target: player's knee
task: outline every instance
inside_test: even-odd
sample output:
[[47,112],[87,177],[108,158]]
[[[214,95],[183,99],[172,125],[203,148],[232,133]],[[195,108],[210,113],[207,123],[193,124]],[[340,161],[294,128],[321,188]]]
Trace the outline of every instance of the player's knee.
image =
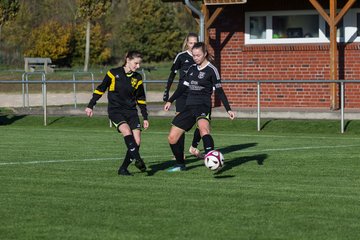
[[132,131],[131,130],[127,124],[122,124],[118,126],[118,132],[122,134],[123,136],[132,135]]
[[178,140],[178,138],[176,138],[176,136],[172,134],[169,134],[168,139],[169,144],[176,144]]
[[210,132],[209,128],[205,127],[199,127],[200,136],[204,136],[210,134]]

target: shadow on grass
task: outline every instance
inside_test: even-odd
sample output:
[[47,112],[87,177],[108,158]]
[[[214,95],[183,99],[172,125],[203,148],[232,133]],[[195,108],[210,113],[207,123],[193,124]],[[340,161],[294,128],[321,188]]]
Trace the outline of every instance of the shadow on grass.
[[11,115],[0,115],[0,125],[9,125],[25,117],[27,116],[25,115],[15,115],[17,116]]
[[51,125],[57,122],[57,121],[61,121],[60,120],[65,118],[65,116],[61,116],[63,117],[59,117],[55,119],[49,123],[47,124],[50,125]]
[[344,127],[344,131],[346,132],[347,131],[349,126],[351,122],[351,120],[350,120],[348,121],[347,121]]
[[269,124],[273,121],[276,121],[274,120],[267,120],[260,128],[260,130],[262,130]]
[[247,156],[235,158],[228,161],[225,161],[225,164],[223,168],[214,174],[215,175],[219,175],[233,168],[248,162],[252,161],[256,161],[258,165],[263,165],[265,160],[268,156],[267,154],[260,154],[252,156]]
[[[161,162],[163,163],[149,165],[150,170],[148,171],[147,172],[148,176],[152,176],[157,173],[156,172],[165,170],[173,166],[174,166],[175,162],[174,160],[169,160],[171,161]],[[233,145],[225,147],[218,149],[220,151],[224,154],[242,150],[248,148],[253,147],[257,145],[257,143],[248,143],[244,144],[241,144]],[[204,166],[203,161],[202,159],[199,159],[195,157],[191,156],[186,158],[187,170],[190,170],[198,167],[202,167]],[[189,166],[189,164],[196,163],[194,162],[199,162],[199,164]],[[232,176],[222,176],[221,178],[234,177]],[[226,164],[228,163],[227,161]],[[233,163],[232,166],[234,165]]]
[[247,143],[245,144],[241,144],[233,145],[217,149],[219,151],[223,154],[227,154],[233,152],[242,150],[248,148],[253,147],[257,145],[257,143]]
[[[148,171],[147,172],[148,176],[153,176],[156,172],[165,170],[169,168],[174,166],[175,162],[175,160],[168,160],[170,161],[161,162],[163,163],[149,165],[150,170]],[[196,158],[192,158],[188,159],[188,157],[185,161],[187,165],[188,164],[195,162],[200,160]],[[186,169],[188,169],[188,170],[192,167]]]

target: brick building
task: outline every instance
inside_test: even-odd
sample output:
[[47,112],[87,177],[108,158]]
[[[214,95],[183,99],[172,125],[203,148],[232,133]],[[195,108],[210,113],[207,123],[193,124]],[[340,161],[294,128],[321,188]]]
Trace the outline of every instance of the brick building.
[[[250,83],[241,83],[242,80],[328,80],[332,79],[330,61],[330,33],[329,26],[319,12],[315,9],[310,0],[248,0],[243,4],[209,5],[203,7],[210,17],[214,14],[218,14],[215,20],[206,28],[207,40],[213,52],[215,59],[223,80],[239,80],[239,83],[227,83],[223,86],[233,107],[256,107],[256,84]],[[331,108],[331,87],[334,87],[336,102],[338,102],[339,90],[338,84],[324,83],[268,83],[262,84],[261,93],[261,107],[274,108],[288,107],[295,108]],[[337,78],[347,80],[360,80],[360,26],[360,2],[353,3],[337,26]],[[347,83],[345,89],[345,108],[351,109],[360,108],[360,83]],[[316,1],[322,5],[326,12],[329,12],[329,0]],[[343,9],[348,1],[338,1],[337,6],[338,10]],[[221,5],[221,13],[216,12]]]

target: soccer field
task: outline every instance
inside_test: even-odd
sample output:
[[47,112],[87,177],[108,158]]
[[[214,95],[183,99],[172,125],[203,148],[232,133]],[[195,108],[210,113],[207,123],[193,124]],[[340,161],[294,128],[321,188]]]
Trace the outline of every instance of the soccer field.
[[[213,124],[213,135],[216,147],[225,155],[225,167],[217,174],[205,168],[203,161],[187,156],[188,172],[169,173],[165,170],[174,163],[167,139],[171,119],[161,118],[150,119],[150,128],[143,132],[141,152],[149,171],[141,174],[134,166],[130,166],[133,177],[117,176],[117,169],[125,153],[124,141],[115,130],[108,127],[108,120],[104,117],[49,117],[49,126],[42,127],[42,116],[11,117],[2,116],[0,128],[1,137],[0,152],[0,239],[287,239],[357,239],[360,235],[360,187],[360,123],[356,121],[348,122],[346,134],[339,134],[339,123],[335,121],[294,121],[276,120],[264,122],[262,131],[257,133],[255,120],[234,120],[214,119]],[[191,131],[186,138],[186,151],[193,136]]]

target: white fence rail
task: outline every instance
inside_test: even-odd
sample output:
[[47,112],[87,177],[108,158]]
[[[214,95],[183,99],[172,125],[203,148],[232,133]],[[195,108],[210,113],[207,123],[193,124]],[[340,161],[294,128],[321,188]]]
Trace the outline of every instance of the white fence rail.
[[[73,73],[73,80],[46,80],[46,75],[42,72],[34,72],[32,73],[24,73],[22,76],[22,80],[0,80],[0,84],[22,84],[23,107],[29,107],[29,95],[28,88],[29,84],[42,84],[42,99],[44,115],[44,126],[48,125],[47,124],[47,84],[65,84],[63,83],[73,84],[74,94],[74,103],[75,109],[77,104],[76,91],[76,84],[91,84],[94,91],[94,84],[102,82],[99,80],[94,80],[93,73],[86,73],[91,76],[91,80],[77,80],[76,77],[79,73]],[[223,80],[222,83],[243,83],[241,84],[256,83],[257,85],[257,130],[261,132],[261,86],[265,84],[272,83],[312,83],[310,84],[319,83],[333,83],[340,84],[340,117],[341,125],[340,129],[341,133],[344,133],[344,125],[345,115],[344,111],[345,105],[345,98],[344,94],[345,90],[345,85],[348,83],[360,83],[360,80]],[[149,84],[166,84],[167,80],[144,80],[144,85]],[[42,80],[29,80],[29,75],[40,75]]]

